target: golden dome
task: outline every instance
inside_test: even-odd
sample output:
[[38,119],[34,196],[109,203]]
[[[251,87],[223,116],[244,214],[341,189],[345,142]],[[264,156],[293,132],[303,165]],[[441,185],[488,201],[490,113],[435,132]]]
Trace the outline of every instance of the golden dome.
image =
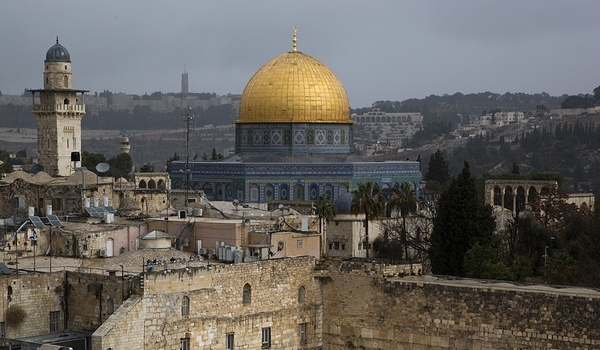
[[349,101],[344,87],[332,71],[325,65],[316,59],[299,51],[291,51],[274,58],[258,70],[247,84],[243,92],[240,103],[239,118],[235,123],[254,122],[351,123]]

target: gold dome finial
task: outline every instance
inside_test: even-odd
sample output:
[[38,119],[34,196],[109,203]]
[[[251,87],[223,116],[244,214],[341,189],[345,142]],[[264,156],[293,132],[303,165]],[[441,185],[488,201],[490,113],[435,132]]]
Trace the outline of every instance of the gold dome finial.
[[297,52],[297,44],[296,46],[297,40],[297,29],[294,25],[293,30],[293,47],[292,52]]

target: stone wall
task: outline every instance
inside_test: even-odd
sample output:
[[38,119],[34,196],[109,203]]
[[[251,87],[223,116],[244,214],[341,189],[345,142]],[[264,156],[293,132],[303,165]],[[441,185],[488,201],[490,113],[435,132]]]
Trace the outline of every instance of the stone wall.
[[112,313],[119,308],[125,299],[135,291],[139,291],[139,287],[136,280],[126,279],[122,281],[121,276],[111,276],[73,272],[66,272],[66,297],[69,307],[67,313],[67,328],[72,330],[87,331],[94,331],[107,320]]
[[600,347],[600,327],[597,322],[600,312],[600,293],[592,290],[558,289],[541,286],[519,286],[514,284],[467,280],[441,280],[434,277],[380,278],[370,264],[361,265],[341,262],[329,263],[330,282],[323,286],[324,309],[323,348],[332,350],[357,348],[366,349],[545,349],[592,349]]
[[[56,332],[64,331],[63,275],[63,271],[50,274],[4,275],[0,279],[0,322],[5,322],[5,333],[7,338],[15,338],[50,333],[50,312],[60,312]],[[6,311],[10,309],[20,308],[23,312],[22,322],[18,323],[10,322],[10,312]]]
[[[123,314],[114,314],[106,324],[112,327],[102,327],[93,335],[94,349],[119,348],[124,336],[120,325],[143,324],[143,329],[128,334],[129,338],[143,336],[144,349],[181,349],[181,339],[189,339],[191,349],[224,349],[227,333],[234,333],[234,349],[260,349],[262,345],[262,328],[271,327],[271,348],[308,349],[321,348],[323,315],[319,279],[313,279],[314,257],[297,258],[279,259],[232,265],[215,265],[176,270],[159,271],[145,274],[143,298],[135,305],[129,305]],[[306,322],[307,339],[305,343],[300,342],[300,326]],[[182,301],[189,297],[189,315],[182,315]],[[250,301],[243,303],[244,287],[247,283],[250,287]],[[305,288],[305,298],[302,303],[298,300],[300,286]],[[143,348],[138,345],[126,348]]]

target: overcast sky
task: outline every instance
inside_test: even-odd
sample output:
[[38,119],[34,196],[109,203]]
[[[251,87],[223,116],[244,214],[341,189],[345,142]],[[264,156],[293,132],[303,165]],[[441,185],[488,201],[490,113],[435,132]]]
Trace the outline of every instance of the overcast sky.
[[504,92],[547,93],[553,95],[589,93],[600,84],[600,20],[600,1],[531,0],[407,1],[304,0],[300,1],[266,0],[238,1],[211,0],[177,1],[106,0],[98,1],[42,1],[20,0],[3,2],[0,13],[0,91],[4,94],[19,94],[26,88],[43,88],[43,62],[47,49],[54,44],[57,36],[71,54],[74,88],[100,92],[104,90],[139,94],[157,92],[181,92],[181,72],[188,71],[190,92],[241,93],[251,76],[268,60],[292,49],[292,26],[298,27],[298,50],[310,55],[326,64],[338,77],[346,88],[352,108],[370,106],[375,100],[399,100],[454,93]]

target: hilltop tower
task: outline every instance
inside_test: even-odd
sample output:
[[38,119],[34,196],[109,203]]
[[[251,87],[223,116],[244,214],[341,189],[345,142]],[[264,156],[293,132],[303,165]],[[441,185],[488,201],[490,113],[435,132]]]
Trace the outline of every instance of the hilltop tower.
[[[53,176],[68,176],[74,172],[75,162],[80,161],[81,139],[81,120],[85,114],[84,93],[89,91],[72,89],[72,79],[70,55],[66,48],[59,44],[57,36],[56,43],[47,51],[44,63],[44,88],[37,90],[29,90],[32,94],[32,113],[37,120],[38,128],[38,163],[44,167],[44,171]],[[80,93],[80,100],[76,97]]]
[[187,95],[189,91],[188,82],[188,73],[187,73],[184,68],[184,72],[182,73],[181,84],[181,92],[183,95]]

